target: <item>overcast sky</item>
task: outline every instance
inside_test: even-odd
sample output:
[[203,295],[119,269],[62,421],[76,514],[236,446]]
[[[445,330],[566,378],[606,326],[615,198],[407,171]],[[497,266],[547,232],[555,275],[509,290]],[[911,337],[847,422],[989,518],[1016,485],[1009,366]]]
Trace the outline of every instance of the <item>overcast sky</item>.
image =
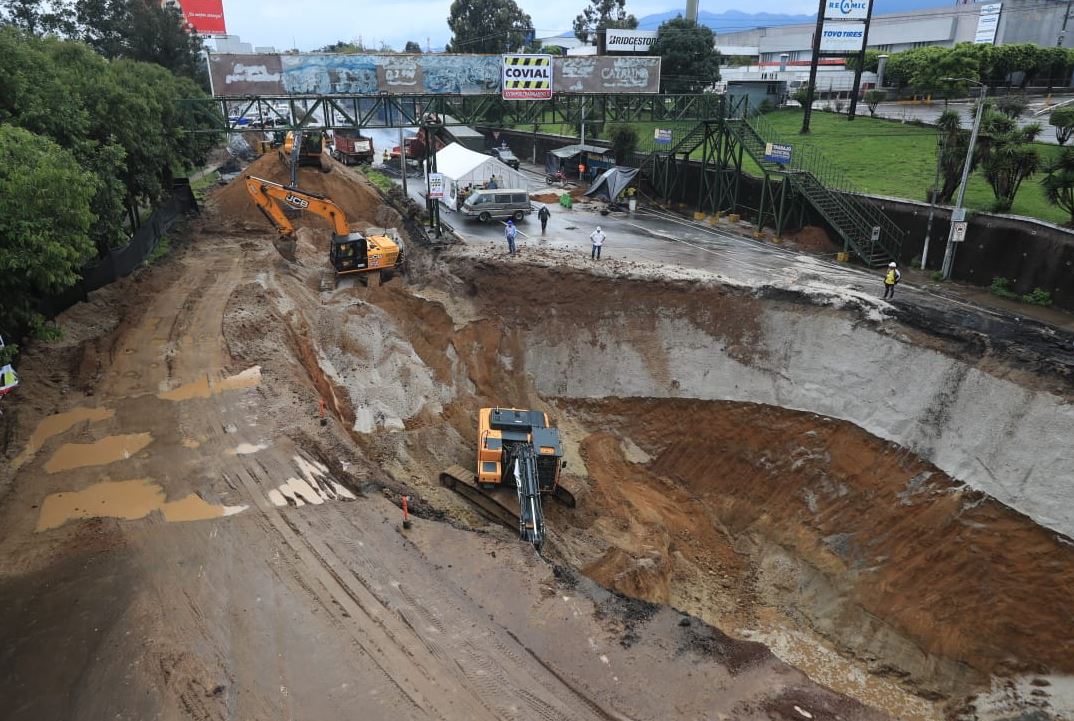
[[[256,45],[272,45],[281,50],[294,46],[303,51],[309,51],[340,40],[351,41],[360,37],[367,48],[384,42],[400,50],[407,40],[417,40],[425,49],[427,37],[433,48],[441,47],[451,38],[446,22],[452,0],[271,0],[223,0],[228,32]],[[530,15],[539,36],[554,35],[570,30],[573,19],[589,0],[520,0],[519,5]],[[749,12],[807,13],[816,12],[816,0],[752,0],[747,4],[725,0],[701,0],[700,9],[715,13],[733,9]],[[627,0],[627,10],[638,17],[670,10],[684,10],[685,4],[673,0]]]

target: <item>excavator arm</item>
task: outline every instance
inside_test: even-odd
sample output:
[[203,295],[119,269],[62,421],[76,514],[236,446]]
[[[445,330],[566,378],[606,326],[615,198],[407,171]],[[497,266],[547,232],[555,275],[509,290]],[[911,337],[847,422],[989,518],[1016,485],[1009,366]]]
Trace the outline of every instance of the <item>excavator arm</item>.
[[346,215],[333,201],[320,195],[252,176],[246,176],[245,181],[247,190],[261,210],[281,234],[289,238],[294,235],[295,229],[278,202],[282,202],[295,209],[307,211],[324,218],[330,222],[336,236],[346,237],[350,233]]

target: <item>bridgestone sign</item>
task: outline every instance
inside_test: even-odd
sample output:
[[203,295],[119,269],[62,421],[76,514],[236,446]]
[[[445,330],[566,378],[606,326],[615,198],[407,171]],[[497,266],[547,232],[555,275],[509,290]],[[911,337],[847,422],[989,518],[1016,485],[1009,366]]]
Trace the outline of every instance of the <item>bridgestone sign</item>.
[[552,98],[553,70],[551,55],[502,55],[502,98],[508,100],[548,100]]
[[624,52],[645,53],[649,52],[658,35],[657,31],[642,31],[607,29],[606,34],[605,50],[609,52]]

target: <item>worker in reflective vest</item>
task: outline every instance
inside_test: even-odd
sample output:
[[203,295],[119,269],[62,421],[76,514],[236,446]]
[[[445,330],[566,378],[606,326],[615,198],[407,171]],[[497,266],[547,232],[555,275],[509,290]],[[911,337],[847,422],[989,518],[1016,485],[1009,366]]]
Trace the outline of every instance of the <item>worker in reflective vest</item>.
[[893,299],[895,286],[901,281],[901,274],[895,262],[890,262],[885,275],[884,282],[885,289],[883,299]]

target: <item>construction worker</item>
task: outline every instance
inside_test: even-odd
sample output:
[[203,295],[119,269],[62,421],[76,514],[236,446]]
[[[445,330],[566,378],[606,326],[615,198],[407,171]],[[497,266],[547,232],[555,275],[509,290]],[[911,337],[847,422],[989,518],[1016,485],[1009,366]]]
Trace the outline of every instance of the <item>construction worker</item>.
[[901,281],[901,274],[895,262],[891,262],[888,266],[884,280],[885,289],[883,299],[893,299],[895,286]]
[[599,260],[601,255],[601,249],[605,239],[605,236],[600,226],[597,226],[594,232],[590,235],[592,247],[591,259]]
[[547,205],[543,205],[538,212],[538,218],[540,222],[542,235],[544,235],[548,221],[550,217],[550,212],[548,209]]
[[505,233],[505,237],[508,244],[510,255],[514,256],[516,253],[515,239],[516,241],[517,229],[511,219],[506,222]]
[[495,174],[490,176],[490,177],[486,185],[486,189],[498,189],[498,185]]

